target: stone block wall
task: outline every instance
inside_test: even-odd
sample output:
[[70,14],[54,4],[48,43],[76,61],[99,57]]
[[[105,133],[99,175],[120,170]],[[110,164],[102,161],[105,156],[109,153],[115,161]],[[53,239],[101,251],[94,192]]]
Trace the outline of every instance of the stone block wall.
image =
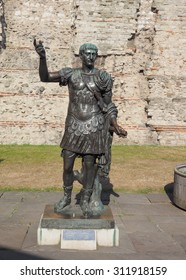
[[0,123],[1,134],[0,143],[5,144],[11,143],[22,144],[59,144],[64,130],[64,125],[68,102],[68,91],[66,87],[61,88],[58,84],[48,84],[40,82],[38,72],[38,57],[33,48],[33,38],[41,39],[46,47],[49,70],[53,71],[68,66],[80,66],[78,55],[79,46],[87,41],[96,44],[99,49],[99,57],[97,61],[97,67],[102,68],[109,72],[114,78],[113,99],[119,110],[118,121],[128,132],[127,139],[114,138],[115,143],[132,144],[186,145],[186,115],[185,111],[186,99],[185,51],[186,41],[186,6],[185,0],[170,1],[148,0],[58,0],[55,1],[44,0],[8,0],[4,1],[0,0],[0,16],[1,20],[0,31],[0,46],[1,50],[0,59],[0,111],[1,116]]

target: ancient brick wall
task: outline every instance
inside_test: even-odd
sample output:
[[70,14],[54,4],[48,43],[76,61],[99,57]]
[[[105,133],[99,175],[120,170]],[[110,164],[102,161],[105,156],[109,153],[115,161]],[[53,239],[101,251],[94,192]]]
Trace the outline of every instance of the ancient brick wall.
[[185,110],[186,100],[186,80],[185,69],[186,60],[185,56],[186,50],[186,0],[167,0],[163,1],[157,0],[62,0],[55,1],[44,0],[8,0],[4,1],[0,0],[0,15],[1,19],[0,32],[0,46],[2,50],[0,56],[0,109],[1,113],[0,126],[1,132],[0,143],[59,144],[63,132],[68,100],[68,92],[66,87],[62,88],[55,84],[40,83],[38,73],[38,58],[33,47],[33,38],[41,39],[46,47],[48,66],[50,70],[58,70],[63,67],[80,65],[78,54],[79,46],[86,41],[96,44],[99,49],[98,67],[107,70],[114,78],[113,99],[119,110],[119,123],[128,130],[128,138],[124,140],[115,137],[114,141],[118,143],[133,144],[186,145],[186,114]]

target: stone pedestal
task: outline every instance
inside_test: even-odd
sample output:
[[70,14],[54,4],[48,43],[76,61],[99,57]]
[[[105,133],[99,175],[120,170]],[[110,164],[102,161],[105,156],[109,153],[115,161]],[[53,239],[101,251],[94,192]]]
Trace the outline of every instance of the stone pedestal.
[[40,221],[37,234],[38,244],[41,245],[55,245],[59,244],[62,249],[92,250],[96,250],[98,246],[119,246],[119,230],[116,225],[110,207],[106,206],[105,205],[103,213],[99,216],[95,216],[91,218],[84,218],[80,209],[79,205],[66,207],[63,213],[54,213],[54,205],[46,205],[45,209]]

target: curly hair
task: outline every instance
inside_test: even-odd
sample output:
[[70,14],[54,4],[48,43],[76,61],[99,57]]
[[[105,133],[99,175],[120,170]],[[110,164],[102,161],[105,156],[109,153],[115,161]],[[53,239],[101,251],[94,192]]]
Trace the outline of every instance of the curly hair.
[[82,54],[85,50],[89,49],[97,51],[95,52],[98,53],[98,49],[96,45],[90,43],[86,43],[82,45],[81,45],[79,50],[79,54]]

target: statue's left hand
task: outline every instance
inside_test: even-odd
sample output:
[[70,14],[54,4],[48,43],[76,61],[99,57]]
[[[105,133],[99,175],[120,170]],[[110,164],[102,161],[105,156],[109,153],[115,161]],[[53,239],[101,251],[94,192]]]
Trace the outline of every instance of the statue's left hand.
[[127,133],[128,134],[126,130],[125,130],[120,126],[118,125],[117,120],[116,118],[112,118],[111,121],[111,125],[113,132],[115,132],[118,136],[123,138],[127,137]]
[[128,134],[126,130],[124,130],[121,126],[117,125],[115,125],[114,128],[115,133],[120,137],[124,138],[127,137],[127,133]]

